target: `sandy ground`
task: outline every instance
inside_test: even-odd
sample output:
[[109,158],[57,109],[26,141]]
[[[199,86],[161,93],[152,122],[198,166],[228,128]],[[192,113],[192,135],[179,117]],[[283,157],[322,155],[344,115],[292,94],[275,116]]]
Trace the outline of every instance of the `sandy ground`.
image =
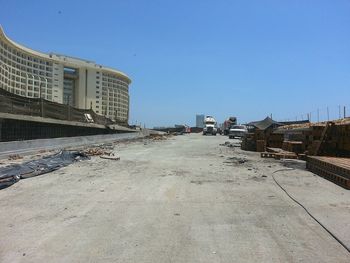
[[10,187],[0,191],[0,262],[201,262],[350,262],[350,254],[281,190],[272,179],[272,173],[287,166],[296,169],[274,173],[275,177],[282,186],[345,243],[350,247],[350,192],[304,170],[304,162],[284,162],[260,158],[258,153],[245,152],[236,147],[219,146],[229,139],[223,136],[204,136],[194,134],[174,137],[164,141],[147,141],[116,145],[114,152],[121,157],[120,161],[105,160],[95,157],[88,161],[80,162],[51,173],[21,181]]

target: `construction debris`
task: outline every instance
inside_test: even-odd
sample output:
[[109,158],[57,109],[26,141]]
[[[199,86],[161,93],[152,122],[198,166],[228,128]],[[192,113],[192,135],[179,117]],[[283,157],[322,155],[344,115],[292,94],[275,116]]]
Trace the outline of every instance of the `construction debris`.
[[225,143],[219,145],[222,146],[231,147],[235,147],[234,143],[228,142],[230,141],[225,141]]
[[171,135],[167,134],[151,134],[149,135],[150,139],[157,141],[158,140],[165,140]]
[[114,154],[112,155],[102,155],[99,157],[103,159],[116,160],[120,160],[120,157],[114,156]]
[[107,151],[101,148],[97,148],[97,147],[95,148],[91,148],[84,150],[84,153],[89,156],[97,156],[105,154],[109,154],[110,152],[111,151]]
[[9,155],[8,160],[14,160],[23,159],[23,157],[17,154],[13,154],[15,155]]
[[101,157],[100,158],[104,159],[115,160],[120,160],[120,157],[114,156],[116,155],[112,152],[104,152],[104,154],[99,156]]

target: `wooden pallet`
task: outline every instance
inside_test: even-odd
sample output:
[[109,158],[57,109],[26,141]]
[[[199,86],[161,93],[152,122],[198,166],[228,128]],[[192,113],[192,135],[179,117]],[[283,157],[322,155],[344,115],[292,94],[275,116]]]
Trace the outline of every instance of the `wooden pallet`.
[[298,158],[297,154],[296,154],[292,152],[282,152],[278,153],[275,153],[275,159],[298,159]]
[[261,153],[261,157],[263,158],[267,158],[284,159],[298,159],[298,157],[296,153],[292,152],[285,151],[280,148],[276,148],[268,147],[266,152]]
[[267,152],[261,152],[261,158],[275,158],[275,153]]
[[350,158],[324,157],[326,156],[307,156],[307,162],[306,167],[312,172],[345,188],[350,190]]
[[267,152],[276,153],[284,152],[283,151],[281,148],[267,147]]

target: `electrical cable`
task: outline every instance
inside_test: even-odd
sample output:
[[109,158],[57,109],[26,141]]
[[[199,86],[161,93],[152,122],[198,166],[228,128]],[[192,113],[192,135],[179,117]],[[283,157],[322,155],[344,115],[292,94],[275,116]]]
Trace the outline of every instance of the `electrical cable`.
[[350,253],[350,248],[343,243],[339,238],[328,229],[318,220],[309,212],[307,208],[306,208],[299,202],[288,193],[286,189],[281,186],[275,178],[273,174],[283,171],[288,171],[295,170],[295,168],[283,168],[285,169],[281,169],[277,170],[272,173],[272,177],[276,184],[285,192],[287,196],[301,207],[305,210],[308,215],[313,219],[327,232],[342,246]]

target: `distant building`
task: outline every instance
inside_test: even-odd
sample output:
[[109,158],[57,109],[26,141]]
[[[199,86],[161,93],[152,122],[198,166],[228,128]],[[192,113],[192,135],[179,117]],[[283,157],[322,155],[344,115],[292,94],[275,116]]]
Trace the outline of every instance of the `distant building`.
[[94,62],[53,53],[47,54],[35,51],[18,44],[8,38],[4,33],[0,25],[0,88],[12,93],[26,97],[33,98],[41,98],[51,101],[63,104],[67,104],[80,109],[92,109],[98,114],[108,117],[116,121],[124,122],[128,122],[129,114],[129,85],[131,81],[127,75],[115,69],[105,67]]
[[196,115],[196,127],[201,128],[205,127],[204,126],[204,120],[205,116],[202,114],[198,115]]

